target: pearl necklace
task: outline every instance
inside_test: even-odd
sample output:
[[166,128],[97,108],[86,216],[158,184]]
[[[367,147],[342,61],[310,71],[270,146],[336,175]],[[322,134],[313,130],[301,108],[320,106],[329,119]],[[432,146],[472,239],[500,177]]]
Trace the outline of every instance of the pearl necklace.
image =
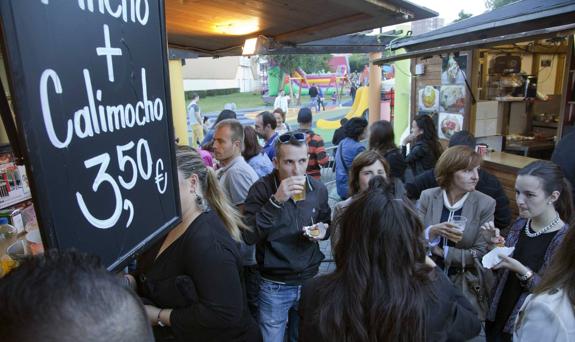
[[559,222],[560,218],[559,214],[557,214],[554,220],[548,225],[542,229],[537,232],[533,233],[530,232],[531,223],[531,219],[528,219],[526,224],[525,227],[525,232],[528,237],[532,238],[537,237],[545,233],[555,226],[558,222]]

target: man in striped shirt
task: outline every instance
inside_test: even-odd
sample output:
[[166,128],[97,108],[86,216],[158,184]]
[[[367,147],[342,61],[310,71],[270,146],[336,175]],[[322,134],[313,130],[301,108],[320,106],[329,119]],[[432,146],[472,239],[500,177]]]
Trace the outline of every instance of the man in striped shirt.
[[310,176],[316,179],[319,179],[321,175],[319,166],[324,167],[328,166],[329,158],[325,151],[324,142],[321,136],[315,133],[311,130],[312,124],[312,113],[310,108],[304,108],[299,109],[297,120],[299,127],[297,131],[306,133],[306,141],[308,148],[309,161],[306,173]]

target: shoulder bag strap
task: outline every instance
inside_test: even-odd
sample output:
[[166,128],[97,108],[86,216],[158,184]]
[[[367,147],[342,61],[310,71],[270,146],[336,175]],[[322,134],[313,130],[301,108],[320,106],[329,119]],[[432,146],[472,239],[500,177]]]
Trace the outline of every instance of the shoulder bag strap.
[[340,161],[341,161],[346,173],[349,173],[348,168],[344,160],[343,156],[343,152],[342,147],[343,143],[340,143],[338,147],[338,148],[340,152]]

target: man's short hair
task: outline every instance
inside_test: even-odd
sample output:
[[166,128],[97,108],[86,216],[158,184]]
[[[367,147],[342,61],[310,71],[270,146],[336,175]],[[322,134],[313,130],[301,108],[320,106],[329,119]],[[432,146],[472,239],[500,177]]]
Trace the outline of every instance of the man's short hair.
[[243,151],[244,141],[244,130],[242,125],[238,120],[234,119],[226,119],[221,121],[216,125],[215,130],[219,129],[221,127],[229,127],[231,132],[231,138],[232,142],[239,141],[240,141],[240,147]]
[[312,113],[310,108],[304,107],[299,110],[297,118],[297,122],[300,123],[307,124],[312,122]]
[[461,130],[453,134],[449,141],[448,147],[456,146],[461,145],[468,146],[473,149],[475,149],[476,145],[476,140],[474,136],[469,132],[465,130]]
[[265,128],[269,124],[271,128],[275,130],[277,126],[277,122],[273,114],[268,111],[265,111],[260,113],[256,116],[260,117],[261,116],[262,117],[263,127],[261,128]]
[[196,93],[192,93],[192,97],[191,98],[192,100],[197,99],[199,99],[199,95]]
[[138,341],[153,342],[153,337],[148,319],[141,302],[134,292],[122,284],[121,278],[110,273],[100,264],[97,258],[71,251],[48,250],[44,255],[40,255],[24,260],[19,267],[13,270],[0,281],[0,329],[3,341],[11,342],[54,341],[90,341],[103,342]]
[[[307,151],[307,144],[304,138],[304,141],[297,140],[294,136],[291,136],[289,140],[285,142],[280,141],[280,136],[279,136],[275,139],[274,144],[275,154],[275,158],[279,160],[281,155],[281,147],[286,145],[290,145],[298,147],[305,146]],[[300,133],[305,135],[305,133],[299,132],[287,132],[281,135],[282,136],[289,135],[295,133]]]

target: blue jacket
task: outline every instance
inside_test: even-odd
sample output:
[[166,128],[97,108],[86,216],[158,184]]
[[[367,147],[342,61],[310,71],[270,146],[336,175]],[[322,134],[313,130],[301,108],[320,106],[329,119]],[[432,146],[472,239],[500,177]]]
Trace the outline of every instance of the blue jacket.
[[343,199],[347,199],[349,190],[348,185],[349,174],[353,160],[360,153],[367,149],[359,142],[350,138],[344,138],[338,146],[335,158],[336,168],[336,186],[338,195]]
[[266,141],[265,145],[262,147],[262,151],[266,153],[272,162],[275,156],[275,141],[278,136],[278,132],[274,133],[270,139]]

